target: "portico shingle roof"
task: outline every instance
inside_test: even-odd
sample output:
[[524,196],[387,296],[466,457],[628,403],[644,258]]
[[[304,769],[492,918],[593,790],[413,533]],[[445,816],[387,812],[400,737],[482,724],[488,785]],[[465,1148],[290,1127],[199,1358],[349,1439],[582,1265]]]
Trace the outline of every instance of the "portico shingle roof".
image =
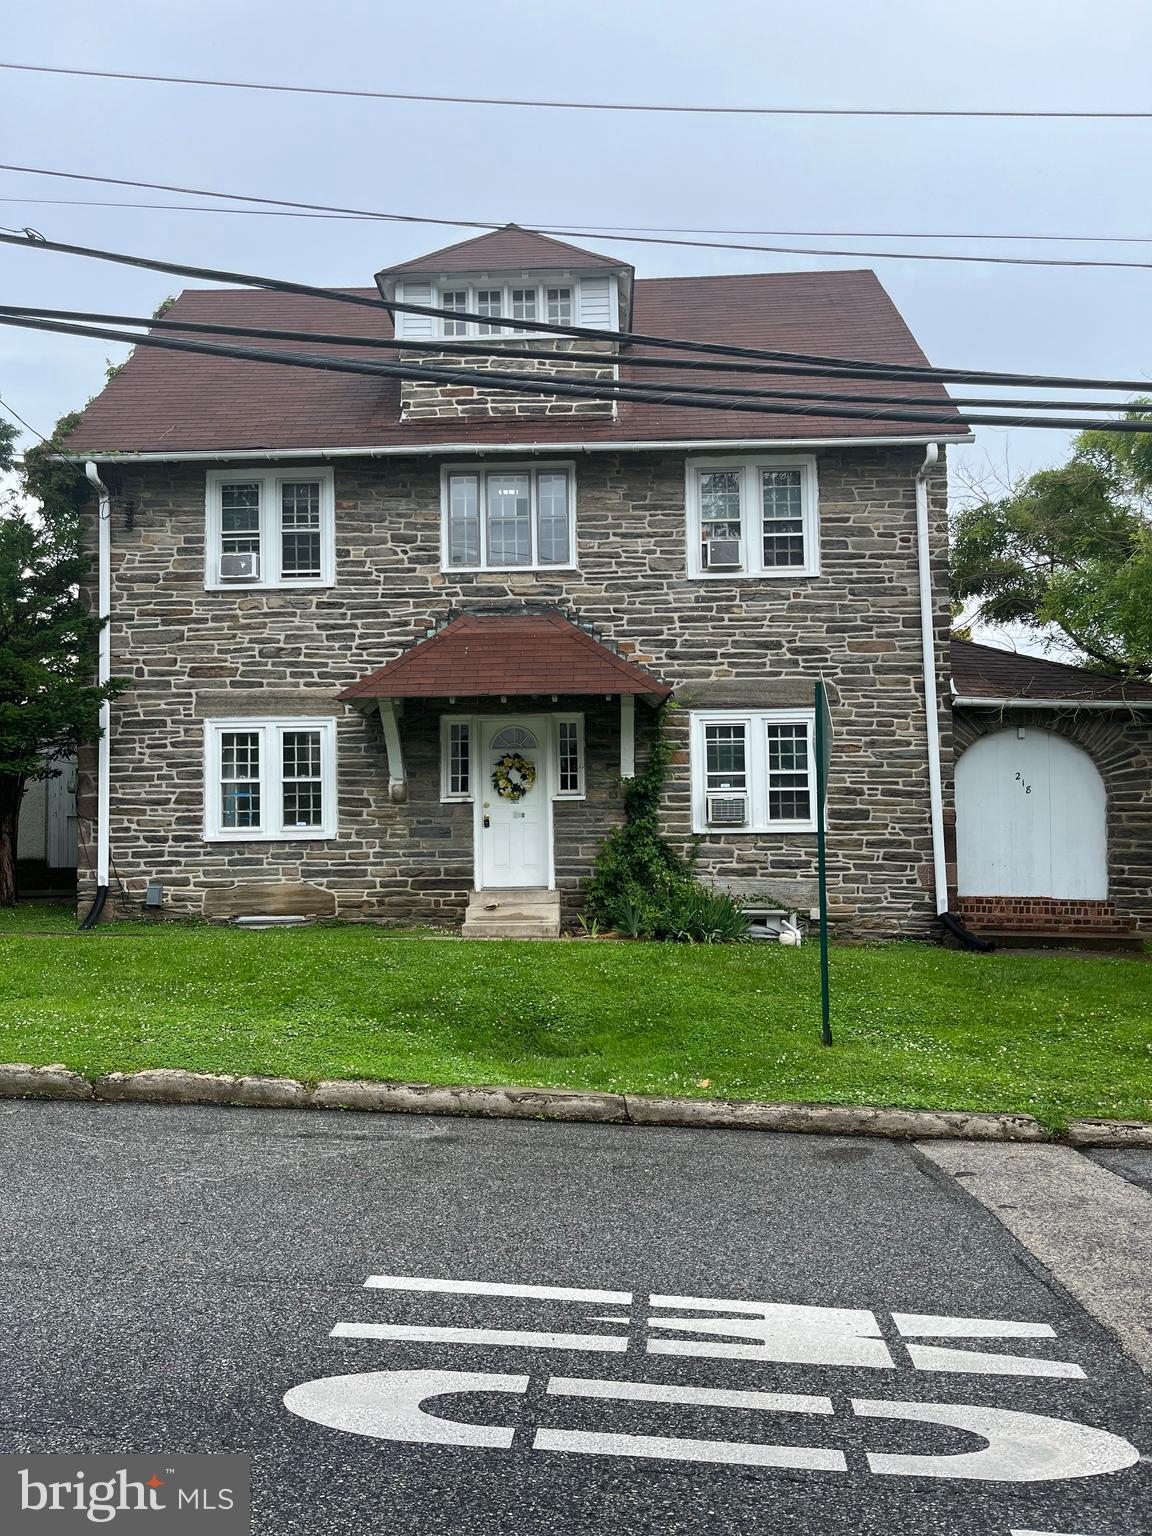
[[441,630],[344,690],[338,698],[351,703],[378,698],[429,697],[491,697],[537,695],[639,695],[660,702],[673,690],[640,666],[623,658],[556,612],[536,614],[496,615],[461,615]]
[[1034,700],[1039,704],[1053,700],[1068,701],[1072,700],[1152,704],[1152,684],[1120,679],[1086,669],[1022,653],[1011,652],[978,643],[953,639],[951,643],[951,664],[955,691],[961,698],[973,698]]

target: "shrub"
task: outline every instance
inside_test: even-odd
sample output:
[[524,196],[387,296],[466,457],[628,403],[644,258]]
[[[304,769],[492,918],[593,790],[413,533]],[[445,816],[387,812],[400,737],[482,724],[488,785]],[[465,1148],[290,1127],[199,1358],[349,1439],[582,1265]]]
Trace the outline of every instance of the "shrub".
[[740,941],[745,935],[748,923],[739,905],[728,895],[702,886],[693,875],[693,858],[684,859],[660,833],[659,809],[672,748],[663,730],[664,710],[660,711],[648,763],[643,773],[624,783],[625,824],[609,834],[599,855],[586,899],[589,916],[630,937],[707,943]]

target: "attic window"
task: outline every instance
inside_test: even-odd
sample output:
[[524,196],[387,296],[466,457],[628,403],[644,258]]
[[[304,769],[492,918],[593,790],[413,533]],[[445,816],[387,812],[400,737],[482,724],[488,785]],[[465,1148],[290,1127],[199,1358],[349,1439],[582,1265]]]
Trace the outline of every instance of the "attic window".
[[490,336],[521,337],[531,333],[496,323],[500,319],[534,322],[543,319],[550,325],[571,326],[576,314],[576,289],[574,284],[556,285],[545,283],[486,283],[444,287],[432,294],[432,305],[444,311],[469,312],[484,318],[473,321],[458,320],[443,314],[438,321],[440,332],[444,337]]

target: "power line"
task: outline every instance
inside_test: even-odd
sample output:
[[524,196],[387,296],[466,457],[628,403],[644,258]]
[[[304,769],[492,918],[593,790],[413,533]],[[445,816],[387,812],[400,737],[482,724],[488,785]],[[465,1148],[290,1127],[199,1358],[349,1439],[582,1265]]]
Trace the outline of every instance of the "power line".
[[[1070,268],[1136,270],[1152,270],[1152,262],[1123,261],[1094,258],[1020,257],[955,253],[818,248],[733,241],[698,240],[667,236],[632,234],[619,237],[627,242],[707,250],[730,250],[754,253],[879,260],[897,260]],[[492,230],[505,227],[501,222],[418,216],[244,195],[118,178],[95,176],[0,163],[0,169],[20,173],[208,197],[389,222]],[[549,225],[528,231],[579,239],[596,238],[594,230]]]
[[870,406],[866,408],[835,404],[832,396],[822,405],[706,398],[698,394],[609,382],[583,383],[541,375],[453,369],[417,364],[366,362],[345,358],[322,358],[312,354],[285,353],[254,347],[238,348],[170,336],[144,335],[39,319],[24,315],[0,315],[0,325],[5,325],[252,362],[332,372],[467,385],[535,395],[564,396],[602,401],[619,400],[766,415],[904,422],[962,430],[967,424],[1114,431],[1124,433],[1152,433],[1152,415],[1122,420],[969,415],[963,422],[954,415],[933,414],[944,407],[930,403],[915,411]]
[[20,425],[47,445],[50,440],[12,408],[7,402],[0,398],[0,408]]
[[664,103],[636,103],[466,96],[442,94],[389,92],[244,81],[158,75],[0,62],[0,68],[24,72],[137,82],[360,99],[416,102],[423,103],[610,112],[772,117],[781,116],[869,118],[905,118],[1135,120],[1152,119],[1152,111],[946,109],[942,108],[875,108],[699,105]]
[[[0,305],[0,314],[110,325],[127,325],[182,334],[203,334],[238,340],[253,339],[310,343],[316,345],[398,350],[428,354],[493,357],[493,344],[444,338],[432,342],[392,337],[371,337],[278,328],[226,324],[98,312],[53,309],[22,305]],[[1132,405],[1127,401],[1016,399],[1001,400],[982,397],[948,397],[944,400],[921,396],[851,395],[837,392],[719,386],[676,380],[674,387],[692,390],[697,395],[822,402],[832,399],[845,404],[910,406],[942,409],[948,406],[994,409],[1079,410],[1127,411]],[[627,368],[648,366],[665,371],[679,369],[701,370],[711,374],[733,372],[763,376],[763,365],[730,363],[710,360],[631,356],[623,360]],[[561,354],[525,347],[508,347],[501,338],[496,356],[554,364],[558,360],[604,366],[606,354],[565,351]],[[669,385],[631,380],[635,387],[662,393]],[[486,369],[485,377],[496,377]]]
[[[1145,391],[1149,380],[1103,380],[910,365],[812,355],[606,329],[523,320],[501,316],[502,329],[657,348],[712,357],[747,359],[772,364],[799,364],[801,369],[785,371],[815,371],[844,376],[969,382],[1010,387],[1113,389],[1123,391]],[[490,324],[493,317],[470,312],[399,302],[348,290],[328,288],[251,274],[173,263],[95,248],[50,241],[33,230],[19,235],[0,233],[0,244],[73,255],[208,281],[218,281],[364,307]]]
[[[822,238],[944,240],[963,240],[1038,243],[1118,244],[1151,245],[1152,236],[1088,235],[1025,233],[882,231],[734,229],[716,227],[608,225],[577,221],[590,235],[617,234],[626,239],[630,233],[739,235],[787,238]],[[259,208],[218,208],[211,205],[180,204],[131,201],[26,197],[22,198],[0,197],[1,204],[115,208],[169,212],[173,211],[341,221],[379,221],[385,215],[373,213],[343,213],[290,211]],[[558,228],[545,221],[530,221],[529,228],[547,234]],[[149,183],[131,184],[147,187]]]

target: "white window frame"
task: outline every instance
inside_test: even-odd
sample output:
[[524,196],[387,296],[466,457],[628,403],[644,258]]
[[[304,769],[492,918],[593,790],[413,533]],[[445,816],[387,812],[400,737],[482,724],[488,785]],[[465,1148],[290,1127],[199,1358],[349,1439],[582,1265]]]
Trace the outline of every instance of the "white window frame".
[[[334,475],[332,467],[310,466],[284,466],[268,471],[255,469],[209,470],[206,477],[206,508],[205,589],[216,591],[331,587],[335,580],[335,512]],[[221,579],[220,571],[222,524],[222,487],[229,483],[260,484],[260,578],[252,581]],[[319,483],[320,541],[320,575],[316,577],[281,576],[281,486],[302,481],[314,481]]]
[[[488,460],[479,462],[446,464],[441,467],[441,572],[448,575],[476,572],[535,572],[551,573],[577,570],[576,477],[574,461],[518,461],[509,463]],[[487,525],[487,476],[492,475],[529,474],[531,559],[527,564],[494,564],[487,559],[488,530]],[[541,564],[538,559],[537,475],[560,472],[567,474],[569,546],[567,561]],[[450,563],[450,483],[452,476],[475,476],[479,483],[480,563],[458,566]]]
[[[455,714],[443,714],[440,721],[440,798],[442,803],[470,803],[476,800],[478,766],[476,756],[476,742],[482,738],[483,724],[492,717]],[[580,801],[586,799],[586,767],[584,713],[562,711],[543,717],[538,716],[526,717],[526,723],[536,722],[537,728],[542,718],[548,721],[547,731],[542,737],[550,762],[548,782],[556,786],[551,795],[551,800]],[[576,725],[579,779],[577,790],[559,790],[559,727],[562,722]],[[467,793],[451,789],[451,729],[454,725],[467,727],[469,748],[469,788]]]
[[[475,723],[473,717],[465,715],[442,715],[440,726],[440,757],[441,801],[445,803],[468,803],[473,801],[476,769],[475,756]],[[469,786],[467,791],[454,791],[451,787],[451,727],[464,727],[467,733],[469,774]]]
[[[690,723],[691,792],[693,832],[710,838],[781,832],[814,832],[816,827],[815,711],[811,709],[784,709],[722,710],[692,712]],[[712,725],[739,725],[745,727],[748,822],[741,826],[710,826],[707,817],[707,782],[706,727]],[[807,730],[810,815],[807,819],[771,819],[769,815],[768,737],[766,726],[779,724],[803,724]]]
[[[750,456],[712,456],[686,459],[687,567],[689,578],[712,581],[762,579],[783,580],[816,576],[820,571],[820,539],[817,461],[815,455],[764,455]],[[801,510],[805,560],[800,566],[765,566],[763,558],[763,508],[760,477],[762,471],[797,469],[801,471]],[[702,518],[700,475],[717,470],[740,473],[741,559],[740,567],[710,570],[703,565],[701,550]]]
[[[534,290],[536,294],[536,320],[543,324],[559,323],[579,325],[579,280],[574,276],[557,273],[550,277],[442,280],[432,285],[432,307],[442,310],[445,293],[467,293],[466,311],[478,314],[478,293],[498,290],[502,293],[500,321],[511,320],[513,313],[512,291]],[[435,336],[449,339],[473,339],[550,337],[548,332],[535,332],[517,325],[498,324],[486,331],[481,329],[482,321],[459,322],[442,315],[434,317]],[[570,294],[570,319],[566,322],[551,322],[548,318],[548,289],[566,289]]]
[[[552,716],[553,751],[555,763],[554,781],[557,786],[552,799],[566,801],[580,801],[586,799],[586,769],[584,727],[584,715],[580,713],[559,713]],[[563,791],[560,786],[560,729],[562,725],[575,725],[577,760],[577,788]]]
[[[204,841],[236,842],[315,841],[336,837],[338,829],[337,781],[337,735],[335,718],[281,717],[213,718],[204,722]],[[222,737],[232,731],[251,732],[260,736],[260,781],[263,824],[260,828],[227,828],[222,825],[220,798]],[[282,740],[285,733],[308,730],[320,732],[323,821],[318,828],[284,827],[282,808]]]

